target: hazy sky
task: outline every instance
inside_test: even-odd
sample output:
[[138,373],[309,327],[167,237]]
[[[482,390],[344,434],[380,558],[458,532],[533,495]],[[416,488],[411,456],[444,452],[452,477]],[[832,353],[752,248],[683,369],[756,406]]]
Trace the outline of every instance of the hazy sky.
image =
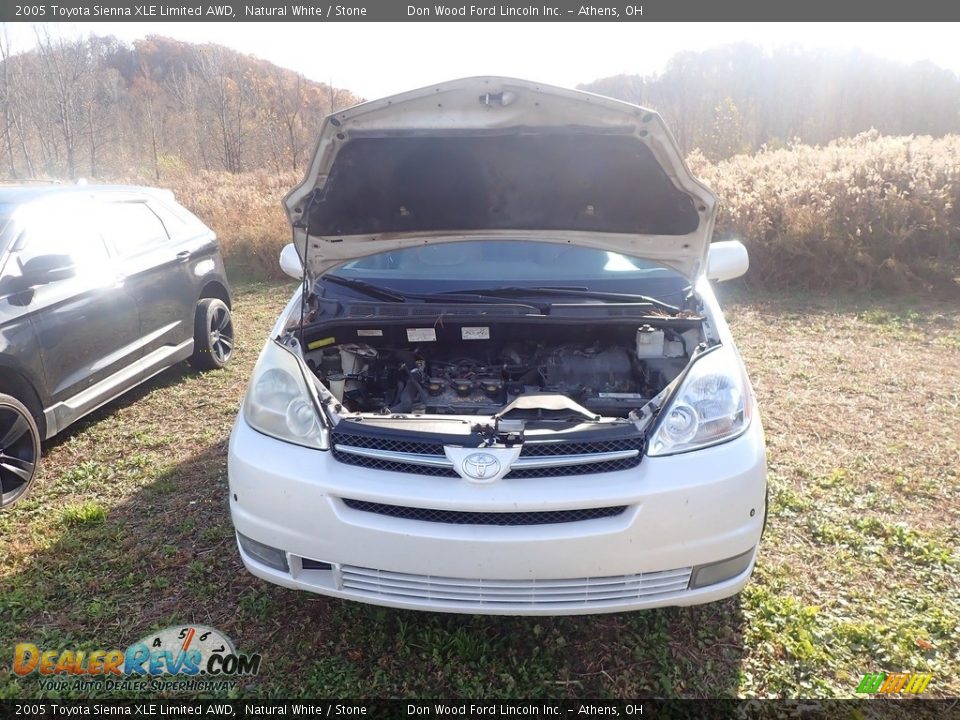
[[[49,27],[62,35],[112,34],[127,42],[153,33],[189,41],[220,43],[298,71],[315,80],[334,83],[369,99],[452,78],[483,74],[507,75],[571,87],[600,77],[621,73],[649,73],[662,70],[671,55],[682,50],[701,50],[718,45],[744,41],[770,49],[787,46],[809,49],[858,50],[904,62],[927,60],[960,73],[960,28],[959,24],[807,23],[378,23],[117,23],[50,23]],[[34,26],[22,23],[7,23],[14,51],[27,49],[34,43]]]

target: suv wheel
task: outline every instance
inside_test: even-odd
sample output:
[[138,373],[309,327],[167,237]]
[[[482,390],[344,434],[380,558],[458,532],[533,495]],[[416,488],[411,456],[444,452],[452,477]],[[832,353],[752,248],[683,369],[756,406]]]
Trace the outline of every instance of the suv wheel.
[[216,298],[205,298],[198,303],[195,319],[194,352],[190,363],[203,370],[223,368],[232,357],[234,345],[234,333],[231,312],[224,302]]
[[26,406],[14,397],[0,393],[0,507],[6,507],[26,495],[35,477],[40,456],[40,436],[35,419]]

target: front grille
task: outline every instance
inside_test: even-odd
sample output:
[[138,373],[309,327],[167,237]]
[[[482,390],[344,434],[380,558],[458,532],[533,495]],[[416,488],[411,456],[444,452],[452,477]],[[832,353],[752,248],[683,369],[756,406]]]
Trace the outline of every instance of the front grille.
[[336,445],[345,445],[370,449],[421,455],[434,455],[445,458],[443,444],[368,435],[333,431],[331,435],[332,454],[336,460],[343,463],[371,469],[444,477],[460,477],[452,467],[440,467],[408,464],[385,459],[356,455],[339,451]]
[[519,479],[557,477],[619,471],[636,467],[640,461],[639,454],[637,457],[587,464],[556,467],[534,468],[513,468],[504,478]]
[[[513,467],[504,478],[515,479],[557,477],[619,471],[634,468],[641,462],[644,445],[642,437],[633,436],[606,440],[576,441],[560,440],[524,442],[519,458],[536,458],[587,455],[635,450],[636,455],[607,461],[531,468]],[[364,468],[442,477],[461,477],[452,466],[432,465],[381,457],[372,457],[341,451],[337,446],[360,448],[412,455],[445,458],[443,442],[437,441],[419,441],[361,433],[334,431],[331,435],[332,455],[340,462]]]
[[627,506],[551,511],[517,512],[475,512],[444,510],[390,505],[344,498],[344,504],[353,509],[391,517],[429,522],[464,525],[485,525],[508,526],[537,525],[577,522],[618,516],[625,511]]
[[601,453],[635,449],[640,447],[639,439],[634,437],[604,440],[581,442],[575,441],[552,441],[528,442],[524,444],[521,453],[521,457],[535,456],[539,457],[548,456]]
[[394,572],[347,565],[342,565],[342,588],[363,595],[401,601],[434,602],[441,606],[455,604],[465,607],[500,608],[540,606],[555,609],[609,606],[643,600],[652,601],[687,591],[691,571],[690,567],[661,571],[626,575],[586,578],[552,579],[467,579]]
[[438,443],[424,442],[369,435],[349,433],[335,431],[331,433],[331,444],[342,444],[357,447],[395,452],[444,456],[443,444]]
[[591,464],[538,468],[512,468],[505,478],[532,478],[555,477],[626,470],[638,466],[642,456],[642,439],[635,437],[612,440],[604,440],[583,442],[571,441],[550,441],[525,443],[521,451],[520,457],[542,457],[568,455],[587,455],[636,449],[640,451],[633,457]]

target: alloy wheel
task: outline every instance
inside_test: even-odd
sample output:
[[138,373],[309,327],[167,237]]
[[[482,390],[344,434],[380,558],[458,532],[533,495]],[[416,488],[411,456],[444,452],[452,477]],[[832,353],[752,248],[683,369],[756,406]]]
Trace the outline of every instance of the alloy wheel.
[[226,308],[220,307],[211,316],[209,333],[211,350],[220,364],[225,364],[233,353],[234,337],[231,314]]
[[35,474],[38,458],[37,440],[25,415],[15,407],[7,406],[0,406],[0,505],[7,506],[15,501],[26,492]]

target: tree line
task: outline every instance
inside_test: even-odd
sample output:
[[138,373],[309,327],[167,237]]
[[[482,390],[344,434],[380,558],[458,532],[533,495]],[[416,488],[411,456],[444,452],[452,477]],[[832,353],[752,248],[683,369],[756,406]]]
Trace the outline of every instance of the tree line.
[[621,74],[579,86],[586,90],[636,103],[660,111],[685,152],[698,149],[714,161],[767,146],[775,149],[797,141],[818,146],[836,138],[851,137],[872,128],[886,135],[930,135],[937,137],[960,131],[960,80],[956,74],[928,62],[904,64],[853,51],[842,53],[786,49],[770,53],[751,45],[729,45],[701,52],[682,52],[672,57],[663,73],[646,76]]
[[[112,37],[63,38],[38,25],[35,48],[12,48],[6,34],[0,29],[0,178],[78,177],[158,180],[179,170],[302,172],[325,114],[360,101],[352,92],[308,79],[301,74],[215,44],[195,44],[154,36],[126,44]],[[887,135],[927,134],[937,137],[960,131],[960,81],[956,74],[927,62],[907,65],[853,52],[844,54],[782,50],[770,53],[746,44],[674,55],[663,72],[655,75],[617,75],[579,87],[660,110],[686,153],[699,149],[712,162],[765,147],[778,148],[796,141],[819,144],[874,128]]]
[[148,178],[159,180],[164,174],[181,169],[221,170],[235,173],[253,169],[302,170],[324,115],[359,101],[351,92],[307,79],[303,75],[214,44],[199,45],[153,36],[128,45],[112,37],[64,38],[38,26],[35,48],[17,53],[5,32],[0,32],[0,174],[10,179],[51,177]]

